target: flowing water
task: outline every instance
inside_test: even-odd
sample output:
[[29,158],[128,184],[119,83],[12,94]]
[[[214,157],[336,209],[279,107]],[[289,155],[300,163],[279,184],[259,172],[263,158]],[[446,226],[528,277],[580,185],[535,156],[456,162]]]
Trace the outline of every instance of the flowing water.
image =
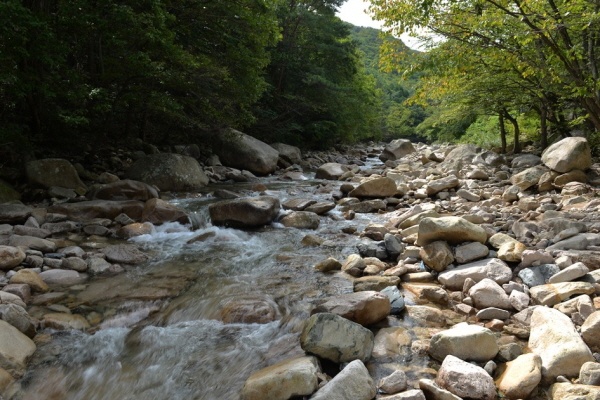
[[[201,227],[194,231],[176,224],[164,224],[152,234],[139,237],[134,240],[152,255],[153,261],[131,268],[119,275],[94,279],[83,286],[72,288],[64,304],[73,311],[100,320],[94,333],[52,331],[38,338],[38,348],[28,372],[21,382],[22,388],[16,399],[217,399],[237,400],[245,380],[252,372],[278,361],[303,353],[299,346],[298,335],[315,302],[328,296],[352,291],[352,282],[340,274],[322,274],[313,270],[313,264],[330,256],[342,260],[356,250],[357,236],[342,234],[340,229],[349,223],[360,228],[371,222],[382,222],[382,215],[360,213],[354,221],[345,221],[335,209],[329,217],[321,217],[321,225],[316,232],[285,228],[276,224],[254,231],[244,231],[210,226],[207,215],[207,205],[214,199],[204,193],[196,197],[174,200],[176,204],[195,213]],[[323,183],[312,180],[290,182],[266,181],[268,194],[277,196],[282,200],[293,197],[328,198],[332,187],[319,188]],[[261,312],[271,313],[273,321],[264,323],[225,323],[224,311],[247,303],[260,305]],[[300,243],[303,237],[311,232],[327,240],[320,247],[305,247]],[[206,233],[207,240],[189,244],[188,240]],[[232,185],[228,189],[245,192],[247,185]]]

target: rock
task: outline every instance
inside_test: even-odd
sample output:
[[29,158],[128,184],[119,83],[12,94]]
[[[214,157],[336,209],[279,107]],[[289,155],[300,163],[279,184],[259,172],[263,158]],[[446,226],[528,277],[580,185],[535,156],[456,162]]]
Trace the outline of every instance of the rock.
[[11,246],[4,246],[0,245],[0,270],[8,270],[13,268],[21,264],[25,260],[26,256],[24,252],[20,248]]
[[451,175],[446,177],[430,181],[426,187],[426,192],[428,196],[432,196],[442,191],[455,188],[459,186],[459,182],[457,176]]
[[587,266],[581,262],[578,262],[570,266],[551,276],[548,281],[550,283],[569,282],[582,277],[587,274],[589,270]]
[[556,264],[543,264],[538,266],[529,268],[525,268],[519,271],[518,275],[521,279],[527,286],[531,288],[537,286],[546,284],[549,280],[551,276],[561,271]]
[[342,264],[337,260],[334,258],[330,257],[318,263],[314,266],[315,269],[321,272],[328,272],[337,270],[341,270]]
[[100,275],[111,271],[112,265],[102,258],[98,257],[91,257],[87,259],[88,271],[94,275]]
[[481,200],[481,197],[477,194],[471,191],[464,189],[459,189],[456,193],[458,196],[470,202],[477,202]]
[[143,213],[144,203],[136,200],[120,201],[96,200],[88,201],[74,203],[70,203],[56,204],[48,208],[49,212],[54,213],[63,214],[68,218],[75,221],[87,221],[98,218],[104,218],[113,220],[117,218],[120,214],[124,214],[134,220],[140,220]]
[[22,333],[16,328],[4,321],[0,320],[0,366],[14,376],[21,376],[25,370],[27,360],[32,356],[36,349],[36,346],[32,340]]
[[282,143],[275,143],[270,145],[279,153],[279,157],[283,159],[291,164],[300,164],[302,161],[302,157],[301,150],[297,147]]
[[528,248],[522,243],[515,240],[514,241],[504,242],[499,248],[497,253],[497,257],[502,260],[508,262],[517,262],[521,261],[522,253]]
[[158,198],[154,198],[146,201],[142,214],[142,222],[149,222],[155,225],[159,225],[168,222],[178,222],[184,224],[188,224],[190,221],[186,212],[178,207]]
[[253,137],[233,129],[227,129],[214,136],[213,150],[220,160],[225,166],[236,168],[249,171],[257,175],[267,175],[273,173],[277,168],[277,164],[279,157],[279,152],[267,144]]
[[565,173],[575,169],[584,170],[589,169],[592,164],[590,145],[586,139],[581,137],[567,137],[551,145],[543,151],[541,159],[543,163],[549,168],[561,173]]
[[573,182],[577,182],[586,183],[587,181],[587,176],[585,172],[580,170],[573,170],[558,176],[553,180],[553,186],[559,188],[563,187],[569,183]]
[[537,185],[543,175],[548,171],[546,167],[542,166],[536,166],[527,169],[511,177],[511,183],[516,186],[522,191],[525,191],[530,188]]
[[86,185],[82,182],[76,170],[69,161],[62,159],[42,159],[28,162],[26,165],[26,172],[28,180],[31,184],[38,185],[45,188],[49,188],[53,186],[70,189],[85,193],[86,189]]
[[367,200],[352,204],[348,204],[343,206],[342,211],[352,211],[358,213],[373,213],[379,210],[385,210],[386,206],[386,202],[380,199],[376,200]]
[[390,286],[397,286],[400,282],[400,278],[395,276],[365,276],[358,278],[354,281],[354,292],[365,291],[380,291]]
[[531,351],[542,358],[542,374],[545,381],[551,382],[559,375],[570,377],[578,376],[580,368],[585,362],[594,361],[590,350],[581,338],[570,318],[555,309],[544,307],[536,307],[531,316],[529,341],[528,346]]
[[304,211],[317,213],[315,214],[319,215],[323,215],[334,209],[336,206],[335,202],[325,201],[323,202],[317,202],[314,204],[307,207]]
[[488,307],[481,310],[477,312],[476,317],[481,320],[506,320],[510,317],[511,313],[507,310],[494,307]]
[[499,350],[494,334],[489,329],[481,327],[477,325],[470,325],[466,323],[460,323],[449,329],[438,333],[433,336],[430,343],[429,354],[431,357],[439,361],[443,361],[448,354],[466,361],[486,362],[494,358]]
[[334,180],[338,180],[348,171],[347,167],[341,164],[337,163],[325,163],[318,168],[316,172],[315,178],[318,179]]
[[513,290],[509,296],[509,300],[513,308],[518,311],[521,311],[525,309],[529,306],[530,299],[528,295],[522,292],[515,290]]
[[448,295],[446,291],[441,287],[437,284],[433,283],[403,283],[402,287],[406,291],[413,293],[417,299],[435,303],[445,305],[448,303]]
[[511,163],[511,167],[515,169],[521,169],[526,168],[533,167],[541,163],[541,157],[533,154],[522,154],[517,156],[513,159]]
[[273,302],[260,297],[250,297],[246,298],[235,298],[230,300],[225,303],[220,311],[221,320],[226,323],[250,323],[265,324],[277,320],[280,316],[277,307]]
[[314,309],[312,313],[330,313],[335,314],[362,325],[367,326],[375,323],[385,318],[389,315],[391,308],[390,301],[387,296],[381,293],[373,291],[363,291],[339,295],[329,299]]
[[595,400],[600,398],[600,387],[587,385],[567,383],[565,382],[561,382],[555,383],[550,387],[550,400]]
[[410,350],[412,339],[410,333],[406,328],[399,327],[380,328],[374,338],[374,346],[370,362],[379,364],[384,363],[393,362],[400,357],[405,357]]
[[52,269],[53,270],[42,271],[39,275],[44,281],[44,282],[50,286],[71,286],[79,284],[85,281],[86,277],[76,271],[72,270]]
[[540,250],[525,250],[522,254],[521,267],[529,267],[533,265],[550,264],[554,264],[554,257],[550,254],[544,251]]
[[25,303],[29,302],[31,298],[31,289],[29,285],[25,284],[7,284],[2,290],[8,293],[16,295]]
[[366,180],[361,183],[353,190],[348,195],[352,197],[365,198],[380,198],[393,197],[397,193],[397,189],[395,181],[387,177],[377,177]]
[[294,211],[282,217],[279,221],[282,224],[286,227],[291,227],[299,229],[318,229],[320,222],[319,216],[315,213],[306,211]]
[[26,236],[12,235],[9,240],[9,245],[15,247],[20,246],[30,248],[28,249],[38,250],[45,253],[51,252],[55,252],[57,248],[56,244],[52,241],[35,237],[30,236]]
[[282,203],[282,208],[286,210],[301,211],[305,210],[308,207],[316,203],[317,201],[313,199],[297,198],[289,199]]
[[309,398],[312,400],[370,400],[374,398],[376,394],[376,386],[367,369],[361,360],[356,360],[351,362],[330,381],[317,391],[314,395]]
[[314,354],[322,358],[338,363],[347,362],[355,360],[367,361],[370,358],[374,342],[374,336],[372,332],[359,324],[355,323],[337,315],[329,313],[320,313],[312,316],[306,321],[300,337],[300,342],[302,349],[309,353]]
[[39,228],[31,227],[21,225],[17,225],[13,227],[13,233],[17,235],[24,236],[32,236],[44,239],[52,234],[49,230]]
[[424,263],[430,268],[436,271],[440,272],[445,270],[447,266],[451,264],[454,260],[452,250],[445,241],[435,241],[423,246],[420,251],[420,256]]
[[462,290],[465,280],[469,278],[476,282],[486,278],[493,279],[496,283],[501,284],[509,282],[512,277],[512,271],[505,262],[495,258],[489,258],[462,265],[456,268],[444,271],[437,276],[440,283],[450,290]]
[[596,362],[587,362],[582,365],[579,375],[578,383],[585,385],[589,385],[600,386],[600,363]]
[[345,261],[341,267],[341,270],[353,276],[358,277],[362,276],[363,271],[366,267],[366,263],[365,263],[363,258],[358,254],[350,254]]
[[436,383],[441,387],[462,398],[471,399],[492,400],[496,399],[496,389],[492,377],[482,368],[464,361],[449,354],[444,360],[441,366],[436,379]]
[[42,279],[37,272],[31,269],[21,269],[11,276],[9,282],[12,284],[26,284],[35,292],[44,293],[48,291],[49,289],[48,285]]
[[139,236],[154,233],[155,229],[153,224],[149,222],[145,222],[143,223],[134,223],[126,225],[120,228],[117,232],[117,236],[124,239],[128,239]]
[[596,311],[589,315],[585,320],[581,327],[581,336],[584,341],[593,351],[598,352],[600,351],[600,311]]
[[455,261],[460,264],[464,264],[478,259],[486,257],[489,253],[489,248],[483,244],[476,242],[471,242],[461,246],[457,246],[455,250]]
[[479,309],[494,307],[506,310],[511,310],[512,306],[510,302],[509,297],[501,286],[493,280],[485,278],[470,288],[468,293],[472,300],[475,307]]
[[506,364],[496,380],[496,385],[500,393],[505,397],[509,399],[525,399],[530,395],[540,382],[542,378],[542,361],[538,354],[529,353],[521,355],[514,360],[507,363]]
[[138,264],[144,262],[148,260],[148,256],[139,250],[136,246],[127,244],[120,244],[118,245],[110,245],[101,250],[104,255],[105,255],[107,260],[114,263],[125,264]]
[[408,316],[408,320],[410,320],[417,325],[431,326],[436,327],[441,327],[446,326],[447,321],[444,312],[440,309],[428,306],[416,306],[406,305],[406,315]]
[[404,139],[396,139],[386,145],[379,157],[381,161],[385,162],[389,160],[395,161],[409,154],[416,152],[414,147],[410,140]]
[[389,286],[380,291],[381,293],[388,297],[391,307],[390,314],[395,315],[399,314],[403,311],[405,307],[405,303],[404,298],[401,293],[397,286]]
[[61,268],[66,269],[74,270],[79,272],[83,272],[87,271],[88,265],[87,267],[87,262],[81,258],[77,257],[66,257],[62,259]]
[[530,289],[530,298],[537,304],[548,306],[553,306],[569,298],[574,295],[585,294],[591,294],[595,293],[595,289],[593,285],[587,282],[563,282],[559,283],[535,286]]
[[419,226],[417,244],[423,246],[438,240],[442,240],[452,244],[456,244],[464,242],[476,242],[485,243],[487,239],[487,235],[484,229],[460,217],[441,217],[439,218],[425,218],[419,222]]
[[15,304],[0,304],[0,319],[8,323],[30,338],[34,337],[36,333],[36,322],[32,319],[24,308]]
[[244,400],[262,400],[266,399],[281,400],[286,400],[298,396],[306,396],[310,395],[317,390],[318,384],[317,373],[320,373],[320,368],[318,360],[314,357],[310,356],[306,356],[280,362],[255,372],[247,379],[242,390],[241,397]]
[[390,233],[386,233],[384,236],[384,244],[387,252],[390,258],[394,260],[404,251],[404,246],[398,238],[394,235]]
[[57,313],[49,313],[45,314],[42,320],[42,325],[47,328],[55,329],[60,330],[84,330],[90,328],[89,322],[82,316],[77,314]]
[[379,382],[379,391],[386,394],[393,394],[407,390],[407,377],[404,371],[400,370],[396,370],[391,374],[383,378]]
[[419,387],[424,393],[427,399],[436,400],[462,400],[461,398],[442,388],[437,385],[434,380],[426,379],[419,379]]
[[33,210],[31,207],[20,204],[0,204],[0,224],[18,224],[25,223],[30,216]]
[[163,191],[194,191],[208,184],[208,177],[205,175],[197,161],[192,157],[169,153],[161,153],[146,156],[137,160],[126,172],[126,177],[130,179],[140,181],[155,186]]
[[274,221],[279,212],[280,206],[279,200],[275,197],[263,196],[258,197],[250,197],[226,200],[211,204],[209,207],[209,212],[211,220],[214,225],[229,226],[235,228],[254,228],[269,224]]

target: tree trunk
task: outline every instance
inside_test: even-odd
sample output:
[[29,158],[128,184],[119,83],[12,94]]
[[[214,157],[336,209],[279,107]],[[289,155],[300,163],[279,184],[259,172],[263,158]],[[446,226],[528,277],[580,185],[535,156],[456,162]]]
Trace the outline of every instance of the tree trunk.
[[540,110],[540,126],[541,130],[540,134],[541,138],[540,139],[540,143],[543,151],[548,145],[548,134],[547,113],[547,109],[546,107],[543,103]]
[[504,117],[510,121],[513,126],[514,130],[514,141],[513,154],[517,154],[521,152],[520,139],[520,130],[517,119],[513,117],[505,110],[504,111]]
[[501,137],[501,153],[504,154],[506,153],[506,149],[507,145],[506,140],[506,131],[504,119],[504,116],[502,112],[500,112],[499,115],[500,139]]

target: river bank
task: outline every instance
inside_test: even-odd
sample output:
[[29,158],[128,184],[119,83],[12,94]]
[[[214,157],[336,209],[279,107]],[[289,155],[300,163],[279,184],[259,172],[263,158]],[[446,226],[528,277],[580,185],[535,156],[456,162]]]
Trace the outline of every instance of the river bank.
[[[117,179],[93,188],[84,202],[76,190],[72,201],[53,200],[44,207],[0,204],[2,227],[2,333],[7,339],[1,353],[5,398],[39,398],[126,398],[271,399],[311,395],[315,398],[497,398],[570,398],[568,393],[595,392],[596,308],[599,213],[596,200],[597,167],[574,149],[553,158],[526,155],[508,158],[470,146],[429,146],[399,141],[385,147],[358,148],[346,153],[318,153],[287,160],[268,178],[257,178],[247,170],[205,164],[193,177],[147,182]],[[156,183],[196,188],[187,194],[160,198]]]

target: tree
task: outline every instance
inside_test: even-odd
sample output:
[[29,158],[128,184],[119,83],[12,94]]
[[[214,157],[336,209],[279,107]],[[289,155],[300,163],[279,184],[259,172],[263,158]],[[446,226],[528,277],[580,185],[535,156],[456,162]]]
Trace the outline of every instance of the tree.
[[[531,1],[513,0],[469,0],[448,2],[441,0],[430,0],[425,2],[372,0],[372,12],[378,17],[385,20],[388,27],[396,33],[409,32],[416,34],[424,28],[435,35],[429,42],[431,47],[436,47],[443,43],[452,43],[459,51],[454,54],[457,62],[466,57],[483,55],[484,64],[498,65],[498,60],[503,60],[502,76],[507,75],[512,83],[513,94],[520,95],[525,87],[529,92],[537,85],[536,94],[528,93],[528,107],[537,109],[541,117],[559,127],[562,116],[559,110],[566,107],[580,108],[585,113],[585,117],[597,131],[600,127],[600,102],[597,73],[598,57],[595,50],[598,43],[599,22],[597,2],[585,0],[535,0]],[[513,105],[502,105],[509,109]],[[581,119],[574,119],[575,124]]]

